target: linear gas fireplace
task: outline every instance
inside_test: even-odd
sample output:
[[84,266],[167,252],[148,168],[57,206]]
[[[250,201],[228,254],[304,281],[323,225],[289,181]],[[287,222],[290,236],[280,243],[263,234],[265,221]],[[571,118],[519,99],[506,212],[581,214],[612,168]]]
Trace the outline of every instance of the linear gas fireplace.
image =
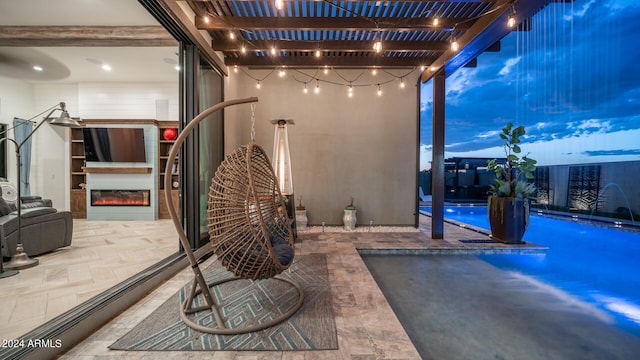
[[91,190],[90,196],[91,200],[90,206],[150,206],[150,190]]

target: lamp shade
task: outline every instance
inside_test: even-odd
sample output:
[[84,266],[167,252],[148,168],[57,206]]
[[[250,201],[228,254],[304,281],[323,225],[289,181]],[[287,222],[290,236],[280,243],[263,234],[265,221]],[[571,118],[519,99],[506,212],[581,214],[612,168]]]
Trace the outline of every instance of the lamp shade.
[[71,118],[66,110],[63,110],[60,116],[54,119],[50,122],[51,125],[69,127],[80,127],[79,123],[75,120]]

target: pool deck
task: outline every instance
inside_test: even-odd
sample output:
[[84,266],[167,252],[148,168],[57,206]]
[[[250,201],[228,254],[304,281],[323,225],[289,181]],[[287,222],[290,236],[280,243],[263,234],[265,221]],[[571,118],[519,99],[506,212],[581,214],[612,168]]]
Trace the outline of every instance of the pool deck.
[[[381,254],[470,254],[498,252],[520,253],[545,252],[545,248],[534,244],[508,245],[499,243],[463,242],[459,240],[488,241],[487,235],[448,223],[444,224],[444,239],[438,240],[431,239],[431,219],[421,215],[419,229],[408,228],[404,231],[388,232],[361,231],[351,232],[322,232],[300,231],[298,235],[301,241],[296,244],[297,255],[314,254],[325,254],[331,287],[334,317],[336,323],[339,346],[338,350],[312,351],[276,351],[262,352],[256,351],[178,352],[164,353],[137,351],[112,351],[107,347],[125,334],[183,286],[191,280],[194,274],[186,268],[69,351],[60,359],[115,358],[139,359],[156,358],[225,359],[394,359],[421,359],[420,355],[360,256],[362,252]],[[203,264],[203,268],[215,258],[211,257]]]

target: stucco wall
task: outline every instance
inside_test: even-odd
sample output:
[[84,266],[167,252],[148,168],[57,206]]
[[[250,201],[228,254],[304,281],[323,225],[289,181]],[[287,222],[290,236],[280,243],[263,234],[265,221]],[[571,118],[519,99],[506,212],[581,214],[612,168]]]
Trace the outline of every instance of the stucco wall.
[[[256,140],[271,158],[275,128],[269,121],[281,118],[294,120],[296,124],[288,128],[296,204],[301,199],[307,210],[310,225],[337,225],[342,223],[343,209],[353,196],[357,210],[358,225],[369,225],[370,221],[375,225],[413,225],[415,221],[417,141],[417,71],[404,78],[405,88],[399,88],[400,81],[387,74],[371,75],[360,70],[340,71],[340,75],[347,79],[359,78],[358,84],[373,84],[389,80],[388,84],[382,86],[383,96],[377,96],[377,86],[354,86],[354,97],[348,98],[346,86],[335,85],[329,82],[344,83],[335,73],[317,75],[322,79],[319,94],[314,94],[315,80],[307,85],[308,93],[303,93],[304,84],[295,79],[306,81],[306,77],[291,71],[283,78],[273,74],[261,82],[261,88],[257,90],[255,78],[263,78],[268,73],[248,70],[252,77],[243,72],[231,73],[225,92],[227,100],[255,96],[260,99],[256,108]],[[250,105],[243,105],[225,113],[226,151],[249,141],[250,135]]]

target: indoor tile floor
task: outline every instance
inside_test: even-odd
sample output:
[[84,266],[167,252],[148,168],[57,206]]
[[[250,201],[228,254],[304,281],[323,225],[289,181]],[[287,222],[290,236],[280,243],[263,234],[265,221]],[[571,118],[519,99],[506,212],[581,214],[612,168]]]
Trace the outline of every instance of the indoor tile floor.
[[[420,359],[419,355],[357,251],[376,251],[385,253],[456,252],[471,252],[481,249],[501,249],[509,251],[541,251],[534,245],[510,246],[493,243],[464,243],[458,240],[480,240],[487,239],[486,235],[445,223],[445,240],[431,240],[430,218],[422,216],[419,231],[386,232],[299,232],[300,242],[296,245],[298,254],[322,253],[327,255],[327,264],[333,299],[333,309],[337,330],[339,349],[328,351],[279,351],[258,352],[250,351],[182,352],[178,351],[166,352],[120,351],[109,350],[109,345],[125,334],[167,299],[192,279],[191,269],[185,269],[80,343],[64,355],[60,359],[99,359],[110,358],[143,359],[177,358],[184,359]],[[208,262],[215,261],[213,257]]]
[[171,220],[145,221],[90,221],[75,218],[72,245],[53,252],[36,257],[40,261],[37,266],[22,270],[17,275],[0,279],[0,339],[14,339],[87,300],[178,251],[178,238]]

